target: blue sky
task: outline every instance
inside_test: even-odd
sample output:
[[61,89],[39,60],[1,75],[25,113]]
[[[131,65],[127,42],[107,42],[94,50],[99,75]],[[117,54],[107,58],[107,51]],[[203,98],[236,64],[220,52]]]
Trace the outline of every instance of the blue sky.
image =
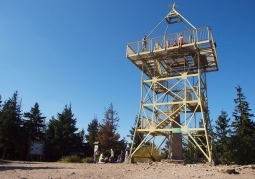
[[118,131],[122,138],[128,135],[139,109],[140,87],[140,71],[125,57],[126,43],[141,40],[144,35],[149,34],[154,27],[159,23],[170,10],[168,4],[178,3],[177,11],[187,19],[196,27],[211,26],[214,37],[217,43],[217,49],[219,60],[219,71],[207,74],[208,98],[211,119],[217,119],[222,109],[226,111],[231,116],[235,106],[233,99],[237,96],[236,90],[237,84],[241,86],[253,113],[255,109],[254,81],[255,73],[254,67],[255,61],[253,54],[255,50],[254,20],[255,16],[254,9],[255,1],[249,0],[240,1],[228,0],[221,1],[209,0],[177,0],[173,1],[165,0],[158,1],[152,0],[130,0],[126,1],[112,0],[22,0],[0,0],[0,94],[3,100],[7,100],[17,90],[22,101],[22,111],[27,113],[38,101],[42,113],[48,120],[62,111],[65,105],[71,103],[73,112],[77,121],[77,128],[86,130],[87,126],[96,115],[100,122],[106,109],[112,103],[120,118]]

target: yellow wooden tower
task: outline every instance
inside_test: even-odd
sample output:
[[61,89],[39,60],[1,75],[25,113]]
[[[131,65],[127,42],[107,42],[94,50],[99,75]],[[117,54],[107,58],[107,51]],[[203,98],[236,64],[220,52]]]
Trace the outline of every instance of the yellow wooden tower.
[[[213,37],[211,29],[208,25],[207,27],[196,28],[179,13],[177,12],[175,4],[171,6],[171,10],[146,38],[140,41],[126,44],[126,56],[134,65],[140,69],[142,74],[141,85],[141,95],[140,106],[134,137],[143,135],[142,142],[134,147],[134,139],[132,142],[130,153],[130,158],[140,157],[135,153],[141,148],[148,147],[147,144],[152,144],[148,151],[151,158],[154,158],[151,148],[155,147],[155,140],[158,145],[157,148],[160,149],[167,139],[169,142],[169,158],[172,160],[183,160],[183,143],[192,145],[195,149],[200,151],[209,162],[213,161],[212,152],[212,145],[213,139],[209,114],[207,91],[206,73],[211,72],[218,71],[218,60],[216,50],[216,44]],[[154,30],[160,26],[165,21],[167,26],[182,22],[185,26],[185,30],[169,34],[167,32],[162,36],[150,38]]]

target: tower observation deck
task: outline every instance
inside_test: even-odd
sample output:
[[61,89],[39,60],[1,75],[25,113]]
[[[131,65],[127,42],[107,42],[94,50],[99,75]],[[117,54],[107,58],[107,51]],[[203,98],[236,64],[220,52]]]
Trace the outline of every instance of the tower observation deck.
[[[202,156],[210,163],[213,159],[213,141],[212,130],[209,115],[206,75],[209,72],[213,72],[219,70],[216,46],[210,26],[204,27],[196,28],[175,10],[175,5],[173,5],[171,10],[144,40],[128,43],[126,47],[126,56],[134,65],[140,69],[142,74],[140,107],[136,123],[135,133],[134,134],[129,157],[133,159],[140,156],[135,153],[142,148],[148,148],[148,157],[155,159],[153,151],[155,146],[155,141],[160,144],[157,147],[158,151],[166,141],[169,145],[169,159],[174,160],[183,160],[183,152],[191,154],[188,158],[195,158]],[[187,29],[175,33],[165,34],[157,37],[149,38],[153,31],[161,25],[163,21],[167,23],[167,27],[181,21]],[[138,135],[141,141],[138,145],[134,140]],[[191,26],[190,30],[185,24]],[[183,146],[190,146],[188,148]]]

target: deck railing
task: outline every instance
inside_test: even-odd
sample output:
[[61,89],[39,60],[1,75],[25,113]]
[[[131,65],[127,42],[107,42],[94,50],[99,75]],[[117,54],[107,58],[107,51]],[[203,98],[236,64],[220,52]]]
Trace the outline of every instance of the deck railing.
[[[143,41],[142,40],[140,41],[129,43],[127,45],[126,55],[129,56],[127,55],[137,54],[143,52],[150,52],[154,50],[158,50],[172,47],[182,45],[179,41],[180,36],[182,36],[184,43],[184,44],[195,43],[203,41],[212,40],[213,42],[213,37],[209,26],[204,27],[180,32],[171,34],[166,34],[166,35],[148,39],[146,39],[146,49],[144,49]],[[175,45],[175,41],[177,44]]]

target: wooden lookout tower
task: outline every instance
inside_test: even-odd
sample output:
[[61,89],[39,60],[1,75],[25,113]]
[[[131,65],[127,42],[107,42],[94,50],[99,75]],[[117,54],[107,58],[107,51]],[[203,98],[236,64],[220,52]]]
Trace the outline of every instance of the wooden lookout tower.
[[[134,65],[140,69],[142,74],[141,81],[141,92],[140,107],[136,123],[135,132],[133,138],[138,135],[141,140],[141,144],[135,144],[133,139],[130,151],[130,158],[140,157],[135,153],[141,148],[151,146],[148,151],[150,157],[154,159],[152,149],[155,145],[159,150],[165,142],[169,141],[169,158],[172,160],[183,160],[183,144],[190,145],[203,156],[210,163],[213,159],[212,143],[213,141],[212,130],[209,115],[206,75],[209,72],[219,71],[216,49],[216,44],[213,37],[210,26],[196,28],[179,13],[175,10],[175,4],[171,6],[171,10],[146,38],[140,41],[126,44],[126,56]],[[154,30],[158,28],[164,21],[168,27],[178,23],[183,23],[185,26],[184,30],[168,34],[167,29],[163,36],[154,37],[150,37]],[[154,142],[158,143],[157,147]]]

